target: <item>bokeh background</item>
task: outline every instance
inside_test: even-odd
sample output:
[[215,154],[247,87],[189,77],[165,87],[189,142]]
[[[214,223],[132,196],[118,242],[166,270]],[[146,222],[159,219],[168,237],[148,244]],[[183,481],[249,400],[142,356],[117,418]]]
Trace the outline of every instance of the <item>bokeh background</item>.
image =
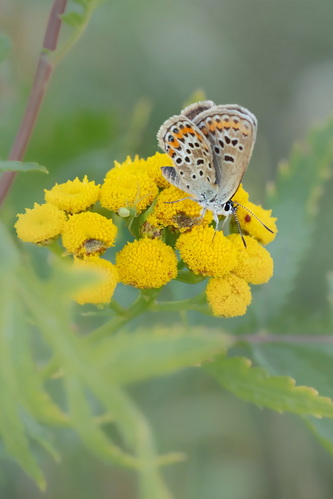
[[[302,141],[310,128],[329,117],[333,111],[333,0],[162,0],[108,0],[96,11],[84,36],[57,68],[52,79],[26,158],[46,166],[51,173],[47,176],[35,173],[19,176],[3,209],[2,217],[12,226],[16,213],[43,200],[43,188],[86,174],[99,182],[115,160],[122,161],[129,154],[152,155],[157,151],[156,131],[165,118],[177,113],[193,94],[203,95],[219,104],[236,103],[249,108],[258,118],[259,128],[256,146],[244,183],[254,202],[262,203],[267,184],[274,182],[279,162],[287,160],[294,142]],[[332,458],[297,417],[277,414],[248,405],[223,392],[196,367],[185,372],[132,387],[131,393],[152,423],[161,451],[180,450],[187,454],[187,461],[164,471],[175,497],[185,499],[308,499],[333,497]],[[79,441],[69,433],[60,432],[55,438],[63,456],[62,463],[55,464],[36,449],[49,483],[48,491],[42,495],[15,465],[3,460],[0,472],[0,497],[8,498],[83,499],[136,498],[136,477],[129,472],[110,467],[87,453]],[[0,67],[0,157],[6,158],[17,129],[32,82],[52,0],[2,0],[0,6],[0,30],[10,38],[12,47],[9,57]],[[294,333],[305,322],[307,311],[320,315],[325,298],[324,276],[332,260],[332,227],[319,222],[314,238],[318,243],[316,252],[309,260],[309,272],[301,277],[290,299],[290,308],[295,311]],[[234,321],[211,320],[193,315],[192,320],[206,327],[233,329]],[[321,207],[326,212],[332,209],[331,191],[333,184],[328,178],[328,187],[321,201]],[[163,324],[166,315],[152,319]],[[123,289],[122,299],[132,299]],[[177,321],[178,317],[169,317],[168,321]],[[70,31],[65,26],[64,37]]]

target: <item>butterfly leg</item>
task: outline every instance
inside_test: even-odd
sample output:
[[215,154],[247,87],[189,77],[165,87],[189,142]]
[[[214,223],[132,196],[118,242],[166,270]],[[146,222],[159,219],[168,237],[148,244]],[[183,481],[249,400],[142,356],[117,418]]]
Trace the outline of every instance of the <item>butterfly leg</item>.
[[223,229],[223,228],[225,224],[229,218],[229,215],[225,216],[225,218],[222,223],[221,229]]
[[200,215],[197,219],[197,220],[201,220],[205,215],[207,210],[207,208],[203,207]]
[[[172,201],[166,201],[163,203],[167,204],[171,204],[183,201],[189,199],[193,200],[193,198],[188,196],[189,197],[182,198],[178,200]],[[194,201],[196,201],[195,199]]]
[[[218,216],[216,212],[213,212],[213,216],[216,226],[215,224],[215,229],[217,232],[219,224],[219,220]],[[222,226],[223,228],[223,225]]]

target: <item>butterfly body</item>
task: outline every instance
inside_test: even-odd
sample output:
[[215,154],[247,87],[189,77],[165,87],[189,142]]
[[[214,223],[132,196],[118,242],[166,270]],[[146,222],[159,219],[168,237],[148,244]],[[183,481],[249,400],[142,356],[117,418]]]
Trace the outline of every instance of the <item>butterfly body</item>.
[[229,215],[232,210],[231,198],[237,190],[251,158],[256,137],[257,121],[254,115],[246,109],[237,105],[216,105],[211,101],[204,101],[187,106],[180,115],[171,117],[163,123],[157,135],[160,147],[172,158],[174,167],[162,167],[163,176],[172,184],[176,186],[186,193],[203,207],[203,215],[208,208],[213,212],[216,223],[218,223],[218,215]]

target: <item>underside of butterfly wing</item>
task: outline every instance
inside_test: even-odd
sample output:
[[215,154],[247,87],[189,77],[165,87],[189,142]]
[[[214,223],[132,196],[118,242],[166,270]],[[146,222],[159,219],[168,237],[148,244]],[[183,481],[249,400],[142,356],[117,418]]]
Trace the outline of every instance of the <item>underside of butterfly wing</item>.
[[181,111],[181,115],[186,116],[189,120],[193,121],[194,117],[201,113],[202,112],[211,108],[216,105],[213,101],[209,100],[205,101],[203,101],[194,103],[188,106]]
[[193,118],[193,122],[200,130],[209,142],[211,144],[216,182],[218,185],[218,193],[221,203],[228,201],[235,193],[240,183],[249,163],[252,153],[256,137],[257,123],[255,116],[246,109],[236,105],[221,105],[211,107],[199,113]]
[[158,140],[160,147],[173,159],[174,167],[166,167],[162,168],[162,173],[169,182],[197,198],[203,193],[214,190],[218,188],[216,181],[216,172],[213,163],[213,158],[210,144],[201,131],[185,116],[179,115],[168,119],[161,127],[157,135]]

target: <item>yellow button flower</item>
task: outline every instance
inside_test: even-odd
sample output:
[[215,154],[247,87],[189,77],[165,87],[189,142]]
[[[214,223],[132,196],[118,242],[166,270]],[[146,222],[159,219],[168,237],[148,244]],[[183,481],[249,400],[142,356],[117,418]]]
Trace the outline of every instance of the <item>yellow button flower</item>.
[[177,259],[175,253],[172,248],[159,239],[155,239],[143,238],[127,244],[116,256],[116,265],[118,270],[120,282],[140,289],[147,288],[159,288],[164,285],[177,276]]
[[125,168],[113,168],[108,174],[101,188],[101,194],[100,201],[102,206],[114,212],[118,212],[122,208],[134,208],[138,214],[149,206],[158,194],[158,188],[155,182],[144,172],[131,173]]
[[105,179],[107,179],[111,176],[120,171],[134,174],[141,173],[147,173],[144,167],[145,165],[145,160],[136,155],[133,161],[130,156],[127,156],[125,161],[121,163],[114,161],[114,167],[109,170],[106,175]]
[[166,166],[172,166],[173,164],[172,159],[168,155],[157,152],[156,154],[146,159],[139,158],[137,154],[133,161],[128,155],[126,160],[122,163],[115,161],[114,166],[106,175],[106,179],[113,175],[115,171],[119,172],[119,169],[135,175],[142,173],[147,174],[149,178],[155,182],[159,188],[164,188],[170,185],[168,181],[164,178],[162,174],[161,167]]
[[181,257],[188,267],[196,274],[200,274],[204,276],[221,277],[232,270],[237,265],[237,260],[236,249],[229,239],[223,235],[222,231],[216,231],[211,227],[196,226],[191,231],[181,234],[176,243],[176,247],[180,252]]
[[93,304],[104,304],[110,302],[118,281],[118,275],[116,267],[112,263],[97,256],[89,256],[82,259],[75,258],[73,268],[77,270],[92,270],[101,276],[101,282],[89,286],[85,286],[80,290],[75,293],[74,298],[81,305],[88,303]]
[[249,195],[245,190],[242,185],[243,184],[240,184],[236,192],[232,198],[232,201],[244,205],[248,203]]
[[93,254],[101,254],[108,248],[113,245],[117,232],[117,228],[112,221],[97,213],[91,212],[85,212],[72,215],[65,224],[62,233],[62,239],[63,245],[67,251],[77,256],[81,256]]
[[246,312],[247,307],[251,302],[252,297],[250,288],[245,280],[233,274],[229,274],[221,278],[213,278],[209,280],[206,289],[206,293],[207,299],[212,309],[213,315],[223,317],[232,317],[244,315]]
[[38,244],[46,244],[51,239],[59,235],[62,230],[67,218],[66,214],[55,206],[47,203],[42,205],[35,203],[33,209],[26,209],[26,214],[18,214],[18,219],[15,225],[18,237],[23,241]]
[[147,220],[150,225],[157,227],[163,227],[172,226],[178,228],[182,233],[191,227],[198,224],[202,225],[206,225],[212,221],[212,212],[207,211],[204,217],[200,218],[202,207],[196,202],[190,199],[178,201],[186,197],[186,193],[173,186],[171,186],[162,191],[158,197],[154,210]]
[[233,273],[244,279],[247,282],[251,284],[262,284],[268,282],[273,274],[273,260],[269,252],[252,237],[248,236],[244,236],[246,243],[246,249],[241,238],[238,234],[233,234],[227,237],[232,243],[236,249],[238,261],[237,266],[233,269]]
[[[243,231],[258,240],[260,243],[265,245],[271,242],[275,239],[277,233],[276,218],[271,216],[272,210],[265,210],[260,205],[256,205],[251,202],[241,203],[256,216],[260,220],[258,220],[248,211],[240,206],[237,207],[237,213],[236,213]],[[260,222],[261,220],[273,233],[267,230]],[[235,225],[235,221],[231,222]]]
[[65,183],[61,184],[57,184],[50,190],[44,190],[45,194],[45,200],[61,209],[70,213],[77,213],[85,210],[94,204],[99,199],[100,191],[99,185],[95,185],[94,181],[89,182],[87,176],[85,176],[82,182],[77,177],[73,181],[69,180]]
[[161,167],[169,166],[173,166],[173,162],[169,155],[157,152],[155,155],[147,158],[143,167],[148,175],[153,179],[160,188],[166,188],[170,186],[170,183],[166,180],[162,174]]

